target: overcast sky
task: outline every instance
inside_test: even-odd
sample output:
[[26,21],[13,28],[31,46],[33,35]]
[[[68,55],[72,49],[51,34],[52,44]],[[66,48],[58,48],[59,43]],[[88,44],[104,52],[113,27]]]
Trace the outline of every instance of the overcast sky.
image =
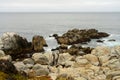
[[73,11],[78,12],[115,12],[113,11],[117,12],[115,11],[119,12],[118,11],[120,12],[120,0],[0,0],[0,12],[75,12]]

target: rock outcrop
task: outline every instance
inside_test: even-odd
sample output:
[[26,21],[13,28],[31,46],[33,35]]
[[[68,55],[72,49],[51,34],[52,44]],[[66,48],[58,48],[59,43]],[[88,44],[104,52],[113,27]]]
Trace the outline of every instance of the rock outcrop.
[[6,54],[11,54],[9,55],[13,54],[16,54],[28,52],[30,49],[31,51],[31,43],[27,41],[27,39],[22,37],[19,35],[13,32],[7,32],[3,34],[1,38],[2,44],[2,48],[1,49],[5,51]]
[[70,30],[62,35],[63,36],[59,36],[55,34],[56,35],[53,35],[56,39],[59,44],[65,44],[69,45],[81,43],[88,42],[92,39],[98,39],[103,37],[107,37],[110,35],[104,32],[98,32],[98,30],[94,29],[85,29],[81,30],[77,29],[73,29],[71,30]]
[[[16,58],[21,59],[26,57],[30,57],[31,56],[33,52],[43,52],[44,50],[44,48],[42,47],[46,46],[44,47],[48,46],[45,40],[42,36],[37,36],[39,35],[34,36],[32,42],[28,42],[26,38],[22,37],[16,33],[12,32],[7,32],[3,34],[0,40],[0,49],[4,51],[6,55],[11,55],[13,59],[18,59]],[[7,56],[3,58],[7,58],[10,56]]]

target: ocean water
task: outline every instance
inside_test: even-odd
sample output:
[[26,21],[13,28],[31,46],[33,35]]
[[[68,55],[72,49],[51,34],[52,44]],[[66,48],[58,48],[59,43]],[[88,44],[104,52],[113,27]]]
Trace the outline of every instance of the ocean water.
[[[59,45],[57,44],[56,40],[53,39],[55,38],[50,38],[49,36],[55,33],[59,34],[60,35],[66,32],[67,30],[75,28],[82,29],[94,28],[99,30],[100,31],[106,32],[110,34],[111,34],[111,36],[107,38],[103,38],[104,41],[105,39],[104,43],[96,43],[96,40],[92,40],[88,45],[94,47],[92,46],[104,45],[109,46],[120,45],[120,13],[0,13],[0,36],[5,32],[16,32],[22,36],[26,37],[29,40],[27,41],[31,41],[33,36],[36,35],[40,35],[44,36],[47,41],[49,48],[46,49],[49,50],[52,48],[54,48]],[[113,42],[109,42],[108,39],[114,39],[117,41]]]

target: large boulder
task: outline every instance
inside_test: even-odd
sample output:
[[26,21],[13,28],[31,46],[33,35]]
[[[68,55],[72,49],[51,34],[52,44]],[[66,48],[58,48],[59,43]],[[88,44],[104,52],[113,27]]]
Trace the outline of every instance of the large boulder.
[[26,38],[22,37],[16,33],[12,32],[7,32],[3,34],[1,38],[2,44],[0,45],[2,45],[1,49],[5,51],[6,54],[17,54],[26,52],[30,50],[31,46],[31,45],[27,40]]
[[44,51],[44,48],[42,47],[46,46],[47,47],[48,46],[45,40],[42,36],[36,35],[34,36],[33,37],[32,42],[33,50],[36,51],[40,52]]

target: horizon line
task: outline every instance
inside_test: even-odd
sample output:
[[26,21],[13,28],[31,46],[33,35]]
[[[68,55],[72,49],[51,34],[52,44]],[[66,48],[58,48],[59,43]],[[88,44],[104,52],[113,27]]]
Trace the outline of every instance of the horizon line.
[[120,11],[1,11],[0,13],[120,13]]

